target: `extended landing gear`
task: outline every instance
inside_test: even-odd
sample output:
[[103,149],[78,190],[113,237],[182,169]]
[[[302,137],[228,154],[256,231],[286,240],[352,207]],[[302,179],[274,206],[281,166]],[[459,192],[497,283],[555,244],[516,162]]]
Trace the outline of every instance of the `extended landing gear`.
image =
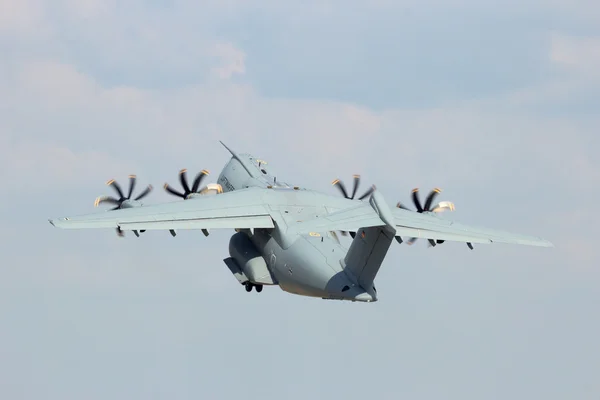
[[264,285],[258,284],[254,284],[250,282],[246,282],[244,285],[247,292],[251,292],[253,287],[254,288],[256,289],[256,292],[262,292],[263,286]]

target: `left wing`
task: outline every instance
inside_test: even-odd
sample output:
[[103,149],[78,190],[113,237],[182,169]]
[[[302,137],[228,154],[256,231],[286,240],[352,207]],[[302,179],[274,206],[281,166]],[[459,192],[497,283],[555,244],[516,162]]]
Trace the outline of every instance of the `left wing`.
[[116,228],[123,230],[160,230],[228,228],[234,229],[255,228],[273,228],[274,224],[263,200],[264,189],[250,188],[214,195],[209,195],[177,202],[108,211],[72,217],[50,219],[49,222],[56,227],[67,229]]

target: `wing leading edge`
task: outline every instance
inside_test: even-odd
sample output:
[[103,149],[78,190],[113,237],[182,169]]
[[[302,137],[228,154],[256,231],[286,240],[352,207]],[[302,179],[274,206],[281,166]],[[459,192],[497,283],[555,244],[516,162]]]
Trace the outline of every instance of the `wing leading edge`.
[[273,228],[274,224],[267,208],[262,200],[263,190],[253,188],[242,190],[177,202],[123,209],[70,217],[66,217],[48,220],[52,225],[59,228],[68,229],[120,228],[124,230],[156,230],[228,228],[232,229],[255,228]]

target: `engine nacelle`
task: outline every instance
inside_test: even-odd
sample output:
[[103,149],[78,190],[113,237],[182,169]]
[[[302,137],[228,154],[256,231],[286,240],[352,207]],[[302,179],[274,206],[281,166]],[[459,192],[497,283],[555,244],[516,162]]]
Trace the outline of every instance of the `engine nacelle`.
[[191,193],[187,195],[186,200],[187,200],[195,198],[200,198],[201,196],[212,195],[222,194],[223,190],[220,184],[212,183],[210,183],[199,191],[198,193]]
[[276,283],[268,268],[265,260],[250,239],[246,233],[238,232],[231,237],[229,244],[229,251],[231,258],[233,258],[245,276],[253,283],[271,285]]

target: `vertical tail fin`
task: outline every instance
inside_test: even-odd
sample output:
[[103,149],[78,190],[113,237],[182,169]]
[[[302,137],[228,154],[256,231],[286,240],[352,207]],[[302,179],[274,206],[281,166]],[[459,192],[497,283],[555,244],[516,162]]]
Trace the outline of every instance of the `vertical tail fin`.
[[366,291],[373,296],[375,291],[373,287],[373,283],[383,261],[394,238],[394,233],[385,227],[360,228],[353,240],[344,261],[345,266],[344,269]]
[[379,191],[375,191],[370,200],[371,205],[379,215],[385,225],[363,228],[359,229],[344,259],[344,269],[363,289],[376,298],[376,292],[373,285],[374,280],[387,253],[389,248],[395,237],[396,231],[392,214]]

